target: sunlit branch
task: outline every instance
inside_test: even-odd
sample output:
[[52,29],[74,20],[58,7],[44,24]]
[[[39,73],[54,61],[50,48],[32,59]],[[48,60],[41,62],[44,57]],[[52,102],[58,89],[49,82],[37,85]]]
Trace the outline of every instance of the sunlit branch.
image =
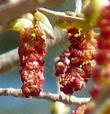
[[[67,15],[67,11],[66,13],[64,12],[53,11],[45,8],[38,8],[39,12],[40,11],[49,17],[52,17],[54,21],[59,21],[60,19],[60,23],[62,20],[62,22],[66,21],[72,23],[70,22],[75,23],[80,23],[80,24],[84,22],[84,18],[75,16],[76,15],[72,16],[74,15]],[[8,27],[9,23],[7,22],[10,22],[15,18],[22,16],[18,13],[18,16],[15,14],[16,17],[13,16],[13,12],[11,16],[11,14],[11,13],[6,12],[9,13],[7,14],[5,16],[5,13],[2,14],[1,12],[0,15],[1,16],[3,17],[0,19],[1,23],[0,24],[3,24],[1,25],[0,26],[0,33],[1,33],[5,32],[9,30],[9,25]],[[9,14],[10,14],[10,16],[8,19],[8,15]],[[23,13],[22,11],[21,14]]]
[[[71,15],[67,15],[67,13],[63,12],[54,11],[44,8],[38,8],[39,12],[40,11],[49,17],[52,17],[55,21],[59,21],[60,19],[60,22],[63,21],[61,22],[65,21],[75,23],[83,23],[84,22],[84,18]],[[0,31],[1,33],[9,30],[8,25],[9,23],[8,22],[15,18],[12,13],[12,15],[9,16],[12,16],[8,18],[8,17],[7,13],[6,15],[4,15],[5,13],[2,14],[1,12],[0,15],[1,16],[3,17],[3,19],[1,18],[1,23],[2,21],[1,25],[2,24],[0,27]],[[18,16],[21,16],[19,13]],[[11,13],[6,12],[9,14]]]
[[84,18],[74,16],[66,15],[66,13],[62,12],[54,11],[44,8],[39,8],[37,9],[46,15],[51,17],[55,19],[55,20],[59,20],[62,21],[60,20],[65,21],[72,22],[75,23],[73,22],[82,23],[84,20]]
[[[75,104],[76,105],[86,103],[90,101],[90,98],[80,98],[73,96],[69,96],[62,94],[56,94],[45,92],[41,92],[39,96],[37,97],[33,97],[39,99],[43,99],[48,100],[53,102],[57,101],[62,102],[66,104]],[[10,96],[19,97],[23,97],[22,94],[22,93],[21,89],[7,88],[0,88],[0,96]]]

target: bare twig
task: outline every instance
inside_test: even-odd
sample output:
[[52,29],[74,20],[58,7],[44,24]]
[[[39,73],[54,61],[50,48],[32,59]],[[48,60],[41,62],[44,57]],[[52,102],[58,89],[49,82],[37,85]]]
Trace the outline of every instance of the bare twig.
[[[84,22],[84,18],[75,16],[76,15],[72,16],[74,15],[68,15],[64,12],[53,11],[45,8],[39,8],[37,9],[46,15],[52,17],[55,21],[59,21],[60,19],[60,23],[62,20],[62,22],[66,21],[72,23],[83,23]],[[13,12],[11,16],[11,17],[8,18],[9,15],[6,14],[7,15],[4,15],[5,13],[4,12],[2,16],[1,12],[0,15],[1,16],[4,18],[1,18],[2,25],[0,27],[0,32],[2,33],[9,30],[8,25],[9,23],[8,22],[13,20],[11,19],[17,18],[17,14],[15,18],[13,15]],[[19,16],[20,16],[19,12],[18,15]],[[11,14],[8,12],[7,12],[7,13]],[[23,13],[22,11],[21,13]],[[6,16],[6,20],[5,18]],[[16,11],[15,12],[16,14]]]
[[[57,101],[62,102],[66,104],[75,104],[76,105],[86,103],[90,101],[90,98],[80,98],[73,96],[69,96],[62,94],[64,95],[60,94],[56,94],[44,92],[41,92],[39,96],[37,97],[33,97],[35,98],[48,100],[53,102]],[[0,88],[0,96],[10,96],[19,97],[23,97],[22,94],[22,93],[21,89],[7,88]]]
[[[1,23],[0,28],[0,33],[1,33],[5,32],[9,30],[8,26],[9,22],[10,22],[15,19],[19,17],[23,14],[28,13],[26,12],[31,12],[38,6],[40,6],[38,2],[35,2],[35,0],[23,0],[20,2],[18,2],[18,0],[17,1],[17,3],[16,1],[13,5],[13,3],[9,3],[1,6],[0,9],[0,25]],[[39,10],[40,11],[48,16],[50,16],[54,18],[54,20],[66,21],[74,23],[75,22],[80,23],[84,22],[84,18],[73,16],[67,15],[63,12],[60,12],[49,10],[45,8],[38,8]]]
[[82,23],[84,20],[84,18],[73,16],[67,15],[63,12],[54,11],[44,8],[38,8],[38,10],[45,14],[45,15],[53,17],[55,19],[65,21],[72,22],[75,23],[73,22]]

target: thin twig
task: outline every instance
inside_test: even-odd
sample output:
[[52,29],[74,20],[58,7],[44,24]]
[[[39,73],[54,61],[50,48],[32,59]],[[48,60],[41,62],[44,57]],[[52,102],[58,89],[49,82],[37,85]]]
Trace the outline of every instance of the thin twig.
[[[48,100],[53,102],[57,101],[62,102],[66,104],[75,104],[76,105],[86,103],[90,101],[90,98],[80,98],[73,96],[69,96],[62,94],[64,95],[59,94],[55,94],[46,92],[41,92],[39,96],[37,97],[33,97],[39,99],[43,99]],[[22,93],[21,89],[7,88],[0,88],[0,96],[10,96],[19,97],[23,97],[22,94]]]
[[[70,23],[83,23],[84,22],[84,18],[81,17],[78,17],[74,15],[74,16],[73,15],[67,15],[65,12],[58,12],[58,11],[53,11],[45,8],[38,8],[39,11],[40,11],[49,17],[52,17],[54,19],[54,21],[59,21],[60,20],[60,22],[62,21],[63,23],[64,21],[70,22]],[[14,18],[20,17],[23,12],[22,11],[21,14],[18,13],[18,15],[15,14],[16,17],[13,16],[14,12],[12,13],[12,16],[11,13],[8,12],[7,13],[2,13],[0,12],[0,16],[2,16],[3,18],[1,18],[2,25],[0,26],[0,31],[2,33],[8,31],[9,30],[8,25],[9,23],[8,22],[12,21]],[[10,14],[10,17],[8,17],[9,15],[7,15],[7,13]],[[27,10],[26,10],[27,13]],[[30,10],[31,13],[31,10]],[[12,12],[12,11],[9,11]],[[16,14],[16,11],[15,11]],[[19,8],[19,7],[18,7]],[[6,10],[7,11],[7,10]],[[25,12],[24,12],[25,13]],[[5,19],[6,18],[6,19]]]
[[80,23],[84,22],[84,18],[74,16],[66,15],[66,13],[62,12],[54,11],[44,8],[38,8],[38,10],[45,14],[45,15],[53,17],[55,20],[60,20],[64,21],[73,22],[74,23],[75,22]]

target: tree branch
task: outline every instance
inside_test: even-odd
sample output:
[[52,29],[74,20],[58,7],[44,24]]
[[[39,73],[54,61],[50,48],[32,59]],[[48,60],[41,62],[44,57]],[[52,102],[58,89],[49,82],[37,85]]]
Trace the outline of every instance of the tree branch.
[[80,23],[84,22],[84,18],[79,17],[75,16],[72,16],[68,15],[64,12],[53,11],[45,8],[39,8],[37,9],[46,15],[51,17],[57,20],[66,21],[74,23],[75,22]]
[[[41,92],[39,96],[37,97],[33,97],[39,99],[43,99],[48,100],[53,102],[57,101],[62,102],[66,104],[73,104],[78,105],[79,104],[88,103],[90,100],[90,98],[80,98],[73,96],[69,96],[62,94],[56,94],[44,92]],[[0,96],[10,96],[19,97],[23,97],[22,94],[22,93],[21,89],[7,88],[0,88]]]

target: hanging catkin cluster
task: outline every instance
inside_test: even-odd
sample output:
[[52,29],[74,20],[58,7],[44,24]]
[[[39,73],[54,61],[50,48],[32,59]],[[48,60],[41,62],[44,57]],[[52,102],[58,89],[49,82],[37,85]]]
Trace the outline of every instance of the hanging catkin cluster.
[[96,66],[94,61],[95,55],[96,41],[93,37],[87,38],[86,37],[82,32],[83,31],[75,28],[70,28],[68,31],[68,38],[70,42],[70,45],[66,51],[61,55],[60,56],[56,63],[55,72],[56,76],[58,77],[60,86],[60,90],[64,92],[66,94],[71,94],[75,91],[77,91],[81,89],[83,86],[84,88],[86,84],[91,75],[92,67]]
[[45,34],[41,27],[39,22],[37,22],[34,26],[34,27],[27,28],[23,31],[22,31],[20,39],[19,48],[20,63],[21,67],[20,73],[22,82],[23,83],[22,88],[23,95],[26,97],[34,96],[38,96],[39,94],[42,90],[44,82],[44,75],[43,77],[44,71],[44,59],[46,55],[46,49],[45,38]]
[[96,87],[93,88],[91,92],[91,93],[93,97],[94,98],[96,99],[101,92],[101,91],[105,89],[102,88],[108,88],[106,87],[110,86],[110,5],[109,5],[105,7],[101,13],[101,17],[99,21],[98,20],[98,25],[100,29],[100,34],[98,38],[98,46],[96,58],[96,62],[97,64],[94,70],[93,74],[93,78],[96,84]]

